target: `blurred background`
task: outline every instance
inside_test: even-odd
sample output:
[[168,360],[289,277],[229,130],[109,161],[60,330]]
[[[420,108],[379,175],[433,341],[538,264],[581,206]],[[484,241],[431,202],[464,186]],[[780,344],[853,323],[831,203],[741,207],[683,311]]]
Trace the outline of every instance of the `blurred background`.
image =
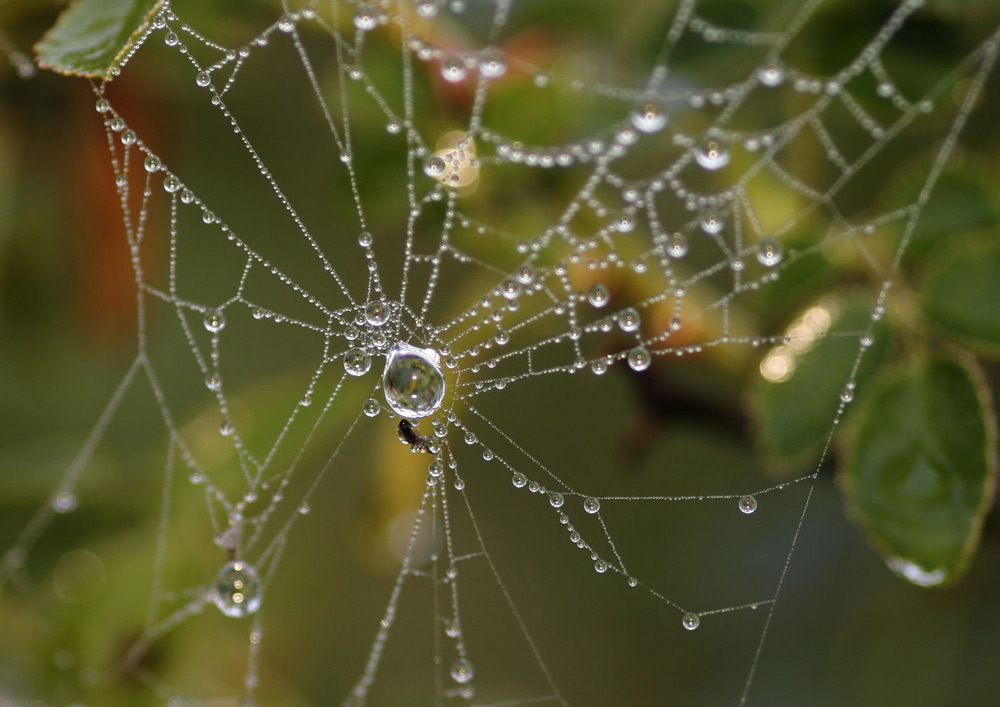
[[[345,390],[317,442],[293,429],[276,466],[305,451],[288,497],[304,494],[342,439],[346,441],[293,531],[270,583],[260,625],[224,618],[212,607],[164,633],[128,673],[117,668],[146,622],[158,543],[165,542],[162,582],[171,589],[205,586],[227,558],[213,540],[204,498],[175,458],[149,382],[139,375],[79,478],[73,512],[55,515],[0,590],[0,705],[234,704],[245,690],[251,628],[262,629],[257,700],[260,705],[332,704],[343,700],[363,670],[423,491],[426,459],[401,447],[384,413],[344,436],[369,391],[362,384]],[[6,551],[51,497],[137,354],[136,289],[105,133],[89,80],[18,69],[0,68],[0,552]],[[895,577],[851,516],[835,477],[843,446],[836,446],[820,468],[754,676],[749,705],[989,705],[1000,688],[1000,526],[991,512],[969,572],[954,586],[926,590]],[[475,524],[457,502],[450,513],[459,554],[478,552],[477,532],[562,696],[573,705],[735,705],[742,694],[767,614],[765,608],[704,617],[698,631],[684,631],[678,612],[621,580],[596,574],[588,557],[568,543],[546,500],[512,488],[509,474],[463,448],[456,450]],[[778,451],[761,438],[768,393],[759,368],[767,348],[724,346],[682,359],[662,358],[640,379],[619,364],[606,375],[543,376],[474,402],[527,453],[596,495],[721,493],[762,488],[813,472],[821,443]],[[629,104],[606,85],[640,91],[675,10],[674,3],[547,0],[516,5],[498,43],[511,59],[507,76],[492,85],[483,120],[492,131],[534,144],[568,144],[604,130],[627,114]],[[761,497],[754,516],[742,516],[733,502],[604,504],[601,512],[637,577],[694,611],[765,601],[781,575],[811,485],[803,483]],[[107,89],[117,113],[226,222],[280,262],[298,283],[317,278],[314,254],[274,245],[288,227],[287,216],[265,206],[258,174],[193,79],[191,66],[155,37]],[[352,193],[291,44],[277,38],[243,69],[227,101],[273,173],[353,287],[365,282]],[[914,349],[934,347],[936,335],[915,310],[927,270],[956,252],[995,241],[1000,161],[996,123],[1000,80],[993,74],[931,201],[897,283],[872,365],[891,371]],[[321,354],[321,337],[230,317],[223,370],[232,384],[235,420],[247,445],[266,449],[305,390]],[[776,337],[818,303],[848,332],[862,326],[880,279],[859,253],[831,245],[732,309],[735,331]],[[488,564],[471,562],[461,572],[462,619],[480,704],[546,693],[540,662],[520,634]],[[407,180],[405,138],[386,129],[386,112],[349,83],[354,165],[390,297],[401,273]],[[900,29],[881,57],[903,94],[921,97],[998,28],[1000,12],[989,2],[939,0]],[[145,315],[150,358],[179,428],[207,470],[237,490],[240,470],[172,310],[151,301]],[[969,85],[961,75],[837,197],[837,207],[857,223],[911,201]],[[463,199],[463,209],[506,233],[535,235],[547,229],[584,182],[587,166],[550,170],[486,163]],[[369,704],[432,705],[434,701],[435,599],[427,585],[409,580]],[[894,9],[890,2],[825,2],[782,55],[801,75],[828,76],[846,65]],[[245,257],[187,223],[179,265],[181,285],[193,302],[220,303],[233,292]],[[435,62],[414,62],[415,126],[430,143],[466,125],[474,83],[443,82]],[[677,91],[732,82],[763,60],[762,47],[692,41],[678,45],[671,75]],[[226,47],[240,47],[273,23],[279,12],[270,1],[172,2],[183,19]],[[412,18],[426,40],[458,50],[485,47],[494,5],[468,0],[464,12]],[[65,7],[60,1],[0,1],[3,48],[27,53]],[[364,74],[402,115],[401,35],[387,26],[366,36]],[[699,2],[698,14],[726,25],[780,31],[799,8],[798,2]],[[829,371],[795,390],[802,408],[831,427],[838,393],[857,348],[852,340]],[[788,120],[808,97],[790,89],[747,103],[733,127],[748,132]],[[151,283],[165,283],[169,266],[167,201],[152,201],[142,260]],[[448,281],[435,307],[448,319],[475,301],[484,279],[461,273]],[[820,145],[802,142],[789,151],[786,167],[823,185],[831,172]],[[754,195],[767,223],[779,223],[805,203],[779,183]],[[302,31],[334,102],[339,91],[333,42],[319,31]],[[626,177],[650,174],[681,149],[664,138],[621,164]],[[509,269],[519,262],[512,241],[493,246],[464,233],[463,247]],[[820,213],[789,234],[785,248],[808,249],[823,239],[831,219]],[[823,123],[848,144],[864,147],[851,114],[829,111]],[[276,312],[301,306],[288,293],[251,282],[252,295]],[[678,133],[696,134],[712,122],[711,112],[692,109],[671,116]],[[615,272],[614,297],[646,297],[647,280]],[[527,469],[525,456],[486,427],[476,433]],[[900,230],[891,223],[872,241],[874,253],[891,252]],[[574,77],[591,91],[538,79],[549,74]],[[995,398],[997,371],[986,352],[978,351]],[[691,249],[692,273],[719,258]],[[734,171],[746,170],[754,154],[734,149]],[[719,296],[707,281],[695,302]],[[160,526],[165,498],[170,504],[168,529]],[[691,342],[717,336],[708,324]],[[705,177],[704,190],[725,186]]]

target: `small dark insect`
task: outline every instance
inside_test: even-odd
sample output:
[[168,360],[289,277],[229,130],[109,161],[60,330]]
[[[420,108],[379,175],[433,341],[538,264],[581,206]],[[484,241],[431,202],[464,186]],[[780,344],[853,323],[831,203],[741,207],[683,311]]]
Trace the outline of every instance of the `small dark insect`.
[[412,423],[405,418],[400,420],[397,432],[399,439],[404,443],[409,445],[411,452],[424,452],[431,453],[431,450],[425,439],[421,436]]

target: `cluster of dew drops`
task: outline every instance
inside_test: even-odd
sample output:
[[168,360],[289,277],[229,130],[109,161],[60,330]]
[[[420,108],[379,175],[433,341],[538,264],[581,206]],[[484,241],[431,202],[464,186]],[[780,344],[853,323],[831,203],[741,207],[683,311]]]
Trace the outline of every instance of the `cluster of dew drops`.
[[[349,324],[344,331],[347,341],[364,340],[342,355],[346,373],[361,377],[372,368],[372,352],[388,352],[387,357],[420,357],[440,374],[435,352],[397,344],[390,349],[390,339],[381,329],[394,318],[391,303],[379,300],[368,303],[355,321],[365,329]],[[262,600],[262,582],[254,566],[236,558],[223,566],[207,595],[226,616],[241,617],[257,612]],[[418,41],[417,54],[423,60],[439,59],[442,77],[453,84],[464,80],[475,69],[485,78],[499,78],[507,72],[507,58],[501,50],[491,46],[471,55],[448,54]],[[592,158],[606,148],[599,140],[577,145],[554,154],[526,151],[481,128],[481,135],[497,144],[497,157],[531,165],[562,166]],[[668,125],[669,115],[663,100],[655,95],[641,95],[630,115],[630,126],[620,130],[616,138],[619,151],[638,140],[633,130],[646,134],[658,133]],[[721,170],[731,162],[730,134],[714,126],[690,144],[695,163],[707,171]],[[388,15],[371,3],[361,2],[356,7],[352,23],[359,32],[370,32],[389,21]],[[756,256],[761,265],[771,269],[783,260],[782,244],[774,237],[765,237],[757,245]],[[705,234],[716,237],[725,229],[725,218],[716,210],[702,211],[697,223]],[[660,251],[676,259],[684,257],[690,248],[683,233],[673,233],[659,244]],[[652,355],[640,344],[629,351],[625,360],[633,371],[644,371],[651,365]],[[640,328],[640,313],[630,306],[614,316],[623,332],[634,333]],[[281,16],[276,29],[287,33],[293,31],[298,20],[315,18],[315,10],[308,8]],[[165,172],[162,188],[169,193],[181,192],[181,200],[187,204],[197,200],[175,175]],[[138,138],[115,113],[108,123],[125,147],[137,144]],[[227,326],[223,309],[205,309],[203,324],[215,336]],[[786,79],[781,65],[769,65],[759,71],[759,82],[764,86],[778,86]],[[53,496],[52,505],[57,512],[67,513],[76,507],[76,497],[63,488]],[[585,296],[591,306],[602,308],[611,300],[607,286],[598,282]],[[431,154],[424,162],[424,173],[437,179],[449,168],[444,158]],[[472,680],[472,665],[462,657],[451,668],[451,677],[461,685]],[[441,7],[432,0],[416,2],[417,12],[424,17],[434,17]],[[754,496],[739,497],[739,511],[752,515],[758,506]],[[164,169],[158,157],[148,152],[143,165],[151,174]],[[500,292],[509,299],[519,294],[521,283],[516,276]],[[621,215],[616,228],[625,233],[635,226],[630,211]],[[623,189],[623,199],[635,205],[642,193],[633,185]],[[588,515],[600,512],[600,500],[587,496],[583,505]],[[697,614],[685,613],[681,624],[692,631],[701,623]],[[221,388],[221,378],[216,371],[206,376],[206,386],[215,392]],[[364,413],[373,418],[382,406],[372,397],[363,406]],[[602,357],[590,363],[594,373],[605,373],[610,362]],[[211,87],[211,74],[201,70],[196,77],[197,86]],[[519,488],[531,485],[526,476],[515,471],[512,484]],[[236,433],[232,422],[223,419],[219,431],[227,437]],[[104,97],[97,101],[97,111],[105,115],[113,109]],[[465,10],[464,0],[452,0],[448,7],[457,14]],[[358,243],[369,251],[373,237],[362,232]],[[402,413],[393,402],[386,382],[389,406],[403,417],[424,417]],[[166,33],[165,42],[172,47],[180,42],[173,31]],[[393,119],[386,126],[390,133],[400,132],[402,125]],[[608,570],[608,564],[598,558],[594,567],[600,574]],[[563,501],[561,494],[551,494],[552,506],[559,508]],[[205,209],[202,221],[213,223],[216,217]],[[269,314],[255,307],[252,315],[258,320]],[[649,185],[653,191],[665,188],[660,179]],[[535,83],[543,86],[547,75],[538,73]],[[153,27],[160,30],[166,25],[160,15]],[[645,262],[637,261],[631,267],[642,273]],[[670,184],[680,196],[684,193],[677,181]],[[500,345],[508,335],[501,331],[495,337]],[[752,137],[745,142],[747,149],[757,149]],[[243,48],[237,55],[245,59],[250,50]],[[731,262],[734,269],[743,269],[739,260]],[[679,320],[674,319],[670,328],[680,328]]]

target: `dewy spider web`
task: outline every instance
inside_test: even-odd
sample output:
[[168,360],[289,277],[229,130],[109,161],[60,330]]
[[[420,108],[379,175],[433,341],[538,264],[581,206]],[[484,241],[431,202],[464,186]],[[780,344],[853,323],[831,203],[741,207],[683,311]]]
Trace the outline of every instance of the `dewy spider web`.
[[[439,704],[466,697],[481,705],[661,703],[680,694],[683,673],[659,668],[680,656],[738,665],[739,678],[690,693],[706,703],[749,701],[783,588],[820,467],[780,484],[738,469],[702,476],[690,460],[674,461],[676,473],[640,481],[617,471],[612,449],[625,432],[615,403],[590,401],[593,391],[700,357],[763,357],[761,372],[774,381],[788,374],[797,354],[830,335],[857,340],[856,359],[829,427],[831,436],[849,402],[913,230],[993,66],[997,45],[993,34],[918,95],[899,88],[883,55],[923,3],[907,1],[892,11],[844,65],[823,78],[797,69],[785,53],[822,4],[808,1],[760,27],[732,28],[694,2],[636,8],[657,20],[658,50],[628,79],[613,66],[535,65],[541,49],[503,43],[510,30],[532,20],[530,3],[421,2],[280,5],[250,37],[236,38],[255,18],[215,36],[183,2],[166,2],[118,78],[94,87],[106,132],[138,294],[138,355],[53,497],[4,555],[0,581],[17,574],[45,528],[78,505],[78,488],[104,433],[133,391],[151,393],[168,439],[145,628],[117,664],[170,704],[251,704],[289,694],[268,686],[267,637],[296,614],[281,595],[334,604],[352,592],[325,585],[304,593],[282,582],[287,563],[321,564],[339,517],[361,498],[355,458],[398,433],[414,453],[386,463],[422,485],[392,526],[400,563],[381,614],[362,617],[376,632],[369,649],[338,644],[340,627],[298,618],[302,629],[326,634],[332,657],[357,675],[350,687],[332,678],[344,704]],[[863,258],[875,283],[862,326],[832,327],[842,303],[820,301],[785,333],[760,330],[751,311],[760,297],[798,267],[826,257]],[[208,175],[190,173],[147,114],[116,102],[116,85],[143,67],[169,65],[184,82],[213,152]],[[844,195],[864,170],[879,169],[897,138],[933,113],[961,81],[964,91],[940,133],[914,199],[885,208]],[[160,670],[148,656],[173,634],[200,630],[220,683],[196,675],[199,655]],[[674,61],[707,46],[755,57],[703,77],[675,72]],[[602,647],[635,643],[639,652],[614,667],[614,692],[599,685]],[[233,623],[248,615],[248,657],[236,669],[231,664]],[[548,139],[524,101],[545,102],[561,121]],[[372,183],[368,162],[395,160],[397,184]],[[797,108],[775,124],[758,120],[778,94]],[[733,568],[703,561],[723,545],[742,547]],[[580,617],[558,604],[571,593],[600,608]],[[267,76],[280,53],[293,57],[298,75]],[[822,169],[804,170],[794,155],[810,148],[824,156]],[[595,642],[567,664],[562,645]],[[770,535],[781,535],[778,554],[758,552]],[[287,375],[279,394],[259,382]],[[517,396],[536,389],[550,399],[543,404]],[[329,209],[330,190],[343,192],[336,214]]]

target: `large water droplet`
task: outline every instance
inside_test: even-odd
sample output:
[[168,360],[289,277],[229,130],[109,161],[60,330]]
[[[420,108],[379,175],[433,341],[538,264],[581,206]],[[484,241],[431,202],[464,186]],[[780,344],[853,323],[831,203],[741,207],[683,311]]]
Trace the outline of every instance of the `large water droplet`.
[[371,358],[363,348],[353,348],[344,353],[344,366],[347,373],[353,376],[359,376],[363,375],[369,371],[371,367]]
[[601,506],[600,502],[597,498],[589,497],[584,500],[584,509],[587,513],[591,514],[595,514],[599,512]]
[[710,129],[701,137],[695,150],[695,159],[702,168],[709,170],[717,170],[726,166],[730,160],[729,140],[720,130]]
[[686,613],[682,618],[682,624],[685,629],[690,630],[696,630],[700,624],[700,618],[697,614],[691,613]]
[[249,615],[259,610],[262,598],[262,583],[255,568],[241,560],[233,560],[224,566],[218,575],[211,591],[211,599],[223,614],[232,617],[241,617]]
[[393,412],[407,419],[418,419],[431,415],[439,409],[445,394],[445,379],[441,368],[439,354],[432,349],[423,349],[402,343],[393,347],[387,356],[386,367],[383,376],[383,385],[386,401]]
[[654,133],[660,131],[667,125],[668,115],[662,101],[655,97],[648,97],[641,101],[633,110],[631,114],[631,121],[637,129],[645,133]]

